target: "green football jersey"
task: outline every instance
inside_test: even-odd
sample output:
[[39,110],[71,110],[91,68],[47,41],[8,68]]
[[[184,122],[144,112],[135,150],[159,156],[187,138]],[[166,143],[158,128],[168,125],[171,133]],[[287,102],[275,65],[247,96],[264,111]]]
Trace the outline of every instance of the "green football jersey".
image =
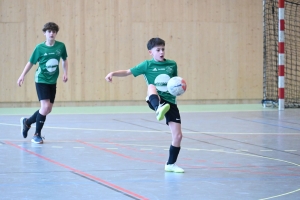
[[160,97],[165,100],[171,103],[176,104],[176,97],[170,94],[167,89],[167,84],[171,77],[177,76],[177,65],[175,61],[171,60],[166,60],[162,62],[158,62],[153,59],[151,60],[145,60],[145,61],[130,69],[134,77],[141,75],[144,75],[145,80],[147,84],[147,85],[152,84],[156,86],[156,89]]
[[35,49],[31,56],[29,61],[33,64],[35,64],[39,61],[39,65],[36,71],[35,76],[35,82],[37,83],[56,84],[59,73],[59,66],[60,58],[61,58],[66,61],[67,56],[67,52],[64,43],[57,41],[56,40],[53,46],[48,46],[43,43],[38,44]]

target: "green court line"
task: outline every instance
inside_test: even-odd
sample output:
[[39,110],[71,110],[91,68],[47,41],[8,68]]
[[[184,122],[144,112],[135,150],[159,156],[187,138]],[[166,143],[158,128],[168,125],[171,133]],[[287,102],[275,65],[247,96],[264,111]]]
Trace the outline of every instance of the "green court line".
[[[99,106],[91,107],[93,106],[87,107],[53,107],[52,114],[120,114],[125,113],[123,114],[134,113],[152,113],[153,111],[146,105],[144,106]],[[215,105],[178,105],[180,112],[236,112],[259,111],[277,111],[277,108],[263,108],[261,104],[217,104]],[[0,115],[28,115],[39,109],[38,107],[29,107],[25,108],[0,108]]]

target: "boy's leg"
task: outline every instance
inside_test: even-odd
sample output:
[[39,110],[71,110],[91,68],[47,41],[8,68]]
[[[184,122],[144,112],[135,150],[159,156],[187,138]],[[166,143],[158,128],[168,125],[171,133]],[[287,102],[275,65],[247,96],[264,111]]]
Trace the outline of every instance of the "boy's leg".
[[159,95],[157,94],[156,87],[154,85],[150,84],[148,87],[147,96],[148,94],[149,100],[149,101],[151,105],[156,112],[156,116],[159,121],[163,119],[165,115],[169,110],[170,109],[170,105],[166,103],[164,104],[160,104],[160,100],[161,102]]
[[170,147],[169,154],[169,158],[167,164],[174,164],[177,160],[177,158],[179,154],[180,150],[180,146],[182,138],[181,124],[173,122],[169,122],[169,126],[171,130],[172,136],[172,145]]
[[36,83],[37,94],[41,105],[41,107],[39,111],[36,116],[36,131],[34,136],[31,141],[34,143],[39,143],[39,144],[43,143],[43,141],[41,135],[41,131],[45,122],[46,118],[46,114],[47,116],[52,110],[53,104],[55,99],[56,91],[56,84],[48,84]]
[[30,130],[31,124],[32,124],[36,122],[36,118],[39,111],[38,109],[31,117],[27,118],[22,117],[20,120],[21,128],[21,132],[24,138],[26,138],[28,134],[29,128]]
[[38,115],[39,111],[38,109],[33,115],[26,120],[26,125],[31,126],[31,124],[35,123],[36,121],[37,113]]
[[47,115],[52,111],[53,103],[51,103],[49,99],[45,100],[40,100],[41,106],[41,107],[38,113],[37,112],[36,121],[36,131],[34,136],[31,141],[34,143],[38,143],[39,144],[43,143],[43,141],[41,135],[41,131],[46,120],[46,115]]
[[183,135],[182,137],[181,123],[180,114],[177,105],[173,104],[171,104],[171,106],[170,110],[166,115],[166,122],[169,127],[171,131],[172,137],[172,142],[169,151],[169,157],[167,162],[165,166],[165,171],[172,172],[183,173],[184,171],[183,169],[179,167],[175,164],[177,160],[180,150],[181,142]]
[[148,87],[147,96],[149,97],[149,101],[152,106],[154,110],[158,110],[157,109],[160,103],[160,98],[158,94],[157,95],[156,87],[152,84],[148,85]]

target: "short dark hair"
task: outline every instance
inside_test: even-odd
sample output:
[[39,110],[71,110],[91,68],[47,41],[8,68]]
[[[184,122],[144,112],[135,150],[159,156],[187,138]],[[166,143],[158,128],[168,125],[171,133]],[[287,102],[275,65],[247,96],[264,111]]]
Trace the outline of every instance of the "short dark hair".
[[52,22],[49,22],[45,24],[42,30],[44,32],[48,31],[46,30],[51,30],[57,32],[59,31],[59,27],[56,23]]
[[147,44],[148,51],[149,49],[150,51],[153,47],[161,45],[165,46],[165,41],[160,38],[153,38],[149,40]]

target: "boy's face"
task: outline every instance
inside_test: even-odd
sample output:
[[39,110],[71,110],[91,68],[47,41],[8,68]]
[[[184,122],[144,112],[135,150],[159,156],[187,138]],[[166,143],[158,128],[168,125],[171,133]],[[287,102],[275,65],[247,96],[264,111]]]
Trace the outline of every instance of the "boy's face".
[[44,33],[45,37],[46,35],[46,40],[51,40],[49,41],[55,40],[55,39],[57,32],[53,30],[46,30]]
[[165,46],[161,45],[153,47],[150,51],[149,49],[149,53],[153,58],[154,60],[160,62],[164,61]]

